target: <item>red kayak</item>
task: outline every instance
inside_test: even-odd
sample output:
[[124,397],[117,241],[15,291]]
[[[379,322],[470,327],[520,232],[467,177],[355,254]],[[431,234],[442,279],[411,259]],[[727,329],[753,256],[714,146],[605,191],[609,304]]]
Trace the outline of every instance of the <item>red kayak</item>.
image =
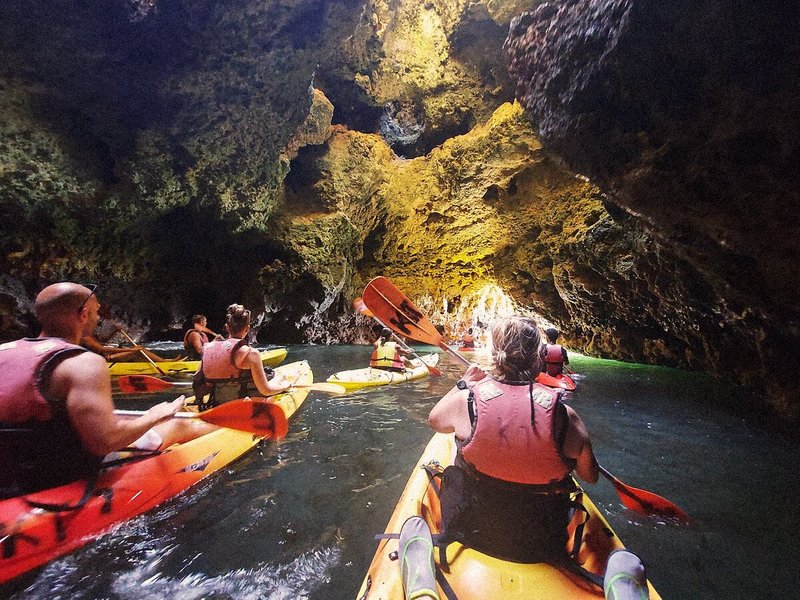
[[[160,453],[109,468],[101,472],[94,486],[87,486],[87,481],[79,481],[56,488],[0,501],[0,583],[6,582],[73,550],[99,536],[114,524],[134,517],[160,504],[227,465],[254,447],[263,438],[248,432],[225,428],[219,429],[183,444],[177,444]],[[279,405],[288,419],[302,406],[309,388],[295,388],[290,392],[270,397],[269,402]],[[297,384],[311,384],[314,376],[307,362],[303,361],[276,368]],[[55,505],[76,506],[88,491],[92,494],[80,508],[67,509]],[[31,502],[50,505],[46,508],[33,507]]]
[[542,371],[536,378],[536,382],[552,388],[558,388],[570,391],[576,389],[576,382],[570,377],[563,373],[556,376],[552,376]]

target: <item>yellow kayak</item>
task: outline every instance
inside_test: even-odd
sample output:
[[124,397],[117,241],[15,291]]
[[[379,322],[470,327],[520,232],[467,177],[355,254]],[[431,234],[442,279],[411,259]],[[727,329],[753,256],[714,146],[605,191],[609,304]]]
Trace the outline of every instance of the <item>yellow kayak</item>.
[[434,353],[426,355],[412,361],[414,367],[401,372],[388,371],[369,367],[365,368],[338,372],[330,376],[326,381],[330,383],[335,383],[345,387],[348,392],[359,389],[401,383],[426,377],[429,373],[427,366],[434,366],[438,363],[439,355]]
[[[443,575],[459,600],[565,600],[604,599],[603,591],[579,575],[545,563],[523,564],[500,560],[466,547],[456,542],[446,547],[450,571]],[[437,433],[432,438],[415,468],[386,527],[386,533],[399,533],[406,519],[416,515],[421,516],[435,535],[440,531],[441,516],[438,495],[431,485],[429,475],[422,467],[434,461],[443,467],[452,464],[456,449],[454,435]],[[591,516],[585,527],[579,554],[579,562],[583,568],[602,577],[610,552],[625,547],[586,493],[579,489],[578,498]],[[402,585],[400,560],[390,560],[390,554],[398,551],[398,539],[385,539],[380,541],[376,552],[357,596],[358,600],[404,600],[404,593]],[[657,600],[661,597],[648,581],[650,600]],[[570,541],[574,532],[575,523],[571,523],[569,529]],[[439,587],[440,598],[446,598],[443,590]],[[437,562],[439,552],[433,552]]]
[[[149,362],[114,362],[109,365],[111,376],[147,374],[152,375],[160,375],[159,371]],[[199,367],[201,361],[165,361],[154,363],[166,373],[174,375],[195,373]],[[265,367],[273,367],[279,365],[286,357],[289,351],[285,348],[276,348],[261,351],[262,361]]]

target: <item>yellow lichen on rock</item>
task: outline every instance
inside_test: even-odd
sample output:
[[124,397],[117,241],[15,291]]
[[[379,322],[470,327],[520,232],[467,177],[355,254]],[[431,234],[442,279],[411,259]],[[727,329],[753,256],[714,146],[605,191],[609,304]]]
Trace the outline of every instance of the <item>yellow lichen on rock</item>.
[[[335,128],[324,153],[310,167],[319,178],[309,187],[287,193],[287,208],[315,205],[318,212],[304,212],[302,230],[317,221],[319,236],[333,236],[339,231],[328,224],[332,214],[339,214],[352,225],[354,234],[348,250],[336,239],[306,245],[297,239],[291,245],[301,256],[312,257],[315,265],[332,275],[343,260],[357,259],[363,278],[383,273],[419,297],[430,296],[435,303],[477,302],[486,286],[497,285],[516,294],[518,299],[533,305],[545,303],[548,289],[554,296],[560,271],[552,267],[563,243],[576,243],[588,225],[605,215],[595,187],[561,168],[546,155],[520,105],[508,103],[499,107],[488,121],[464,135],[451,138],[426,156],[408,160],[394,157],[384,141],[377,136]],[[288,228],[289,238],[300,229]],[[329,248],[326,262],[322,248]]]

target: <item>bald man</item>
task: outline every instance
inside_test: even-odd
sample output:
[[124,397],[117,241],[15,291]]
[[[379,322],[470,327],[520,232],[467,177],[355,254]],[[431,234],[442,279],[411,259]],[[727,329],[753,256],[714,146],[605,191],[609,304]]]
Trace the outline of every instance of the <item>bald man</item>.
[[94,331],[98,321],[99,302],[93,290],[69,281],[47,286],[36,298],[35,311],[42,328],[39,338],[27,338],[0,345],[0,498],[32,492],[90,477],[98,471],[105,455],[132,445],[149,450],[165,448],[174,443],[187,441],[216,429],[202,421],[170,418],[183,407],[184,397],[154,406],[139,417],[128,418],[115,415],[108,367],[104,358],[78,345],[81,337]]

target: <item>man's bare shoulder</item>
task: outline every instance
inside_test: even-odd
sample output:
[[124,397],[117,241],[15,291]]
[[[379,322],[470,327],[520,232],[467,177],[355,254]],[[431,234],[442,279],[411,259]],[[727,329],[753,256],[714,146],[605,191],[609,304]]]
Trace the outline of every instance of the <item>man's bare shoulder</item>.
[[93,352],[89,351],[75,355],[64,360],[58,365],[54,371],[54,375],[70,375],[75,376],[86,375],[95,376],[99,373],[107,373],[108,369],[106,359],[102,356]]

